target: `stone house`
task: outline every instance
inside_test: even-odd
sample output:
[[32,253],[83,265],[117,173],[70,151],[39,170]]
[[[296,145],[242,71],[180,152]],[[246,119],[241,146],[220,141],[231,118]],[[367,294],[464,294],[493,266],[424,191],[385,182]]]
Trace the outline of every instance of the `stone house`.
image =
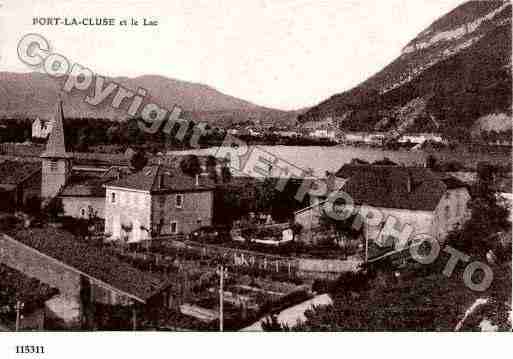
[[[402,233],[410,239],[418,235],[428,235],[441,241],[447,236],[448,232],[464,223],[468,218],[467,204],[470,198],[467,186],[460,181],[452,177],[434,173],[428,169],[420,167],[384,166],[360,165],[359,169],[351,168],[354,172],[347,180],[339,192],[351,199],[353,205],[345,208],[351,208],[353,214],[359,214],[362,222],[363,233],[366,240],[380,240],[380,244],[389,240],[380,236],[388,236],[389,232],[383,230],[386,223],[391,220],[395,233]],[[301,224],[307,232],[313,228],[319,227],[326,209],[330,208],[327,201],[315,203],[304,209],[296,212],[295,221]],[[401,235],[397,235],[388,246],[394,247],[400,244]],[[411,230],[407,233],[404,226],[408,225]]]
[[188,234],[199,227],[211,225],[213,216],[214,184],[207,176],[203,175],[190,176],[185,174],[177,167],[168,167],[161,165],[152,165],[144,168],[138,172],[106,184],[105,211],[105,232],[108,237],[114,240],[123,239],[130,243],[138,242],[160,235]]

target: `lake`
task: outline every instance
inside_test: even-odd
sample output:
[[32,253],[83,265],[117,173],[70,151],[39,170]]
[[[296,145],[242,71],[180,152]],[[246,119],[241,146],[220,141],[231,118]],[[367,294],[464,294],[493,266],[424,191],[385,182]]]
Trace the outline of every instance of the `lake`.
[[[253,145],[248,147],[248,155],[254,151],[267,152],[295,166],[305,170],[311,168],[316,176],[324,177],[326,171],[336,171],[344,164],[349,163],[352,159],[357,158],[371,162],[382,159],[386,157],[398,164],[423,166],[426,157],[431,153],[420,151],[396,150],[386,150],[374,148],[347,146],[292,146],[270,145]],[[460,151],[456,152],[447,150],[445,151],[431,152],[437,159],[446,161],[457,160],[470,167],[474,167],[478,161],[487,161],[504,164],[509,162],[511,154],[503,151],[482,153]],[[200,156],[223,154],[219,147],[206,148],[166,152],[170,155],[194,154]],[[242,163],[247,159],[243,158]]]

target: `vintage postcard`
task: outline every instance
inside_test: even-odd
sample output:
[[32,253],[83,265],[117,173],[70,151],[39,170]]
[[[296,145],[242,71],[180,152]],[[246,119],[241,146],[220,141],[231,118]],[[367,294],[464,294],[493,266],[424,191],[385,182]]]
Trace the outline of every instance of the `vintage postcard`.
[[[512,331],[512,48],[511,1],[405,0],[254,0],[176,1],[154,0],[103,1],[62,0],[2,0],[0,12],[0,332],[150,332],[264,332],[417,332]],[[20,340],[10,351],[11,357],[46,355],[44,345]]]

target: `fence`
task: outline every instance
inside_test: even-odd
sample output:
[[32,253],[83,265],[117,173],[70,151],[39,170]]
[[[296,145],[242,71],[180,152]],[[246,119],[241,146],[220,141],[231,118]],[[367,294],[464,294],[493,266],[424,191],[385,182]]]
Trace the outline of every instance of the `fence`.
[[215,258],[222,262],[226,265],[238,270],[247,270],[264,274],[285,276],[290,279],[331,279],[335,278],[342,273],[356,270],[361,262],[358,260],[318,259],[291,257],[285,257],[240,249],[206,244],[198,244],[188,241],[183,241],[174,239],[170,239],[165,242],[165,246],[170,246],[177,249],[194,253],[199,256],[204,257]]

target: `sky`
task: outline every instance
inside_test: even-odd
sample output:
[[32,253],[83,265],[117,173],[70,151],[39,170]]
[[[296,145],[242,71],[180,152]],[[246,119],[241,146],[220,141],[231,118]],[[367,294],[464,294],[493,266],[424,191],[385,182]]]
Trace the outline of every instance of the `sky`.
[[[118,0],[109,1],[87,0],[0,0],[0,71],[28,72],[32,70],[17,58],[17,43],[27,33],[37,33],[46,37],[54,50],[72,61],[88,67],[98,74],[130,77],[151,74],[210,85],[222,92],[264,106],[287,110],[292,110],[311,106],[335,94],[349,89],[380,70],[398,56],[405,45],[435,20],[464,1],[460,0],[216,0]],[[117,20],[132,18],[158,22],[158,26],[51,26],[33,25],[33,17],[113,17]]]

